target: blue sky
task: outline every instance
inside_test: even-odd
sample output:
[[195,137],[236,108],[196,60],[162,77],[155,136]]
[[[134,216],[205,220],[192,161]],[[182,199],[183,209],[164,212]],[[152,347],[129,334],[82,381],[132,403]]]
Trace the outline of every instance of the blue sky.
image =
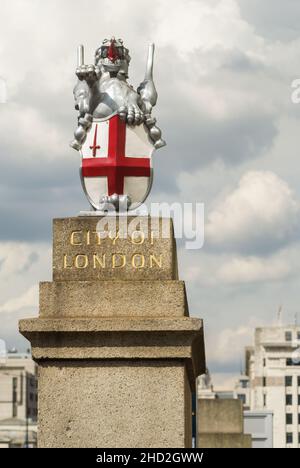
[[204,202],[206,217],[206,239],[204,248],[196,252],[179,248],[180,276],[186,280],[191,314],[204,318],[208,364],[213,373],[239,371],[244,345],[251,343],[255,326],[274,323],[279,305],[283,305],[283,319],[293,322],[298,310],[298,292],[300,287],[299,234],[300,166],[298,162],[300,106],[291,102],[291,82],[300,76],[300,4],[293,0],[219,0],[176,0],[172,2],[154,0],[150,2],[131,0],[116,3],[103,0],[89,0],[88,4],[73,0],[9,0],[1,0],[0,75],[7,85],[7,102],[0,105],[0,151],[1,157],[0,196],[0,335],[10,346],[27,346],[17,333],[17,319],[38,314],[38,281],[51,279],[51,220],[55,217],[75,215],[87,206],[78,178],[79,156],[68,146],[76,121],[72,92],[75,80],[76,46],[83,42],[86,49],[86,60],[92,62],[94,51],[106,36],[122,37],[131,54],[130,81],[136,87],[143,78],[148,42],[156,42],[155,77],[159,98],[155,114],[169,146],[156,153],[154,160],[155,178],[150,201]]

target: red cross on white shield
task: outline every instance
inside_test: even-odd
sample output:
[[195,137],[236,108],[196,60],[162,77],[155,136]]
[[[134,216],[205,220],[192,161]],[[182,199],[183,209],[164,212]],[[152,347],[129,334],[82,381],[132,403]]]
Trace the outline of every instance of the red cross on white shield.
[[152,181],[151,158],[154,148],[149,139],[143,124],[135,127],[127,125],[118,115],[114,115],[108,119],[94,119],[92,127],[89,132],[81,151],[82,157],[81,174],[85,192],[93,206],[97,209],[101,199],[104,195],[123,194],[129,195],[132,203],[137,204],[142,203],[148,194]]

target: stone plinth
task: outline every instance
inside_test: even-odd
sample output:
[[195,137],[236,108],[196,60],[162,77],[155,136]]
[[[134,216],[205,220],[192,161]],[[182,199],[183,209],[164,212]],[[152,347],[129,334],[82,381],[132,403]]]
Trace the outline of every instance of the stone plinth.
[[198,448],[251,448],[252,444],[252,439],[250,434],[244,434],[243,413],[242,401],[238,399],[203,399],[201,397],[198,401],[197,421],[198,439]]
[[[203,328],[201,319],[189,317],[184,283],[178,280],[175,240],[171,220],[141,218],[139,226],[132,228],[133,219],[129,218],[126,222],[131,231],[126,239],[121,238],[119,225],[117,234],[99,235],[102,219],[94,216],[54,220],[53,282],[40,283],[40,318],[20,320],[20,332],[31,341],[33,358],[39,365],[38,447],[191,447],[191,393],[195,388],[196,377],[205,370]],[[163,221],[165,225],[164,238],[161,231]]]
[[243,412],[241,400],[235,399],[199,399],[198,426],[200,431],[203,431],[207,433],[236,433],[238,434],[243,432]]
[[100,317],[110,317],[115,316],[122,317],[181,317],[188,314],[184,282],[163,280],[161,281],[67,281],[44,282],[40,284],[40,317]]
[[252,448],[252,439],[250,434],[224,433],[202,433],[199,442],[199,448]]
[[75,217],[77,218],[55,219],[53,225],[53,281],[102,280],[173,280],[178,278],[177,269],[176,244],[174,239],[172,221],[167,218],[133,217],[126,218],[122,217],[117,218],[111,217],[102,218],[92,217]]

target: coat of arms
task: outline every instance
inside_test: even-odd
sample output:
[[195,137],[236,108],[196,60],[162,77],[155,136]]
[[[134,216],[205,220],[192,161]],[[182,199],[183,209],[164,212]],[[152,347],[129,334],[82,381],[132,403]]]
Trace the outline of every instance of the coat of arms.
[[128,83],[128,68],[130,60],[129,51],[125,48],[121,39],[112,38],[109,40],[105,39],[102,44],[96,51],[94,65],[84,65],[84,53],[83,46],[78,47],[78,66],[76,70],[78,81],[74,89],[75,107],[78,111],[78,124],[71,146],[81,152],[82,159],[81,170],[81,178],[84,190],[89,201],[94,210],[105,210],[108,205],[112,205],[116,210],[127,210],[135,208],[145,200],[151,188],[152,178],[151,158],[153,151],[165,145],[155,119],[151,114],[157,100],[157,94],[153,80],[153,66],[154,44],[149,46],[145,78],[136,91]]

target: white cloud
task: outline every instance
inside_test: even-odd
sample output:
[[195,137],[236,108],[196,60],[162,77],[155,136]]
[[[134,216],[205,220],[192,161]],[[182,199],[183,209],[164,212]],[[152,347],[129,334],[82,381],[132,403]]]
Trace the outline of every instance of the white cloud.
[[0,312],[6,312],[8,313],[17,312],[24,309],[38,307],[38,285],[34,285],[18,297],[14,297],[10,299],[1,305],[0,306]]
[[218,0],[207,2],[207,0],[189,0],[184,2],[172,2],[172,8],[165,2],[160,2],[160,16],[161,20],[157,26],[157,35],[160,41],[164,44],[176,43],[176,48],[184,58],[190,55],[196,48],[200,47],[205,50],[219,46],[225,49],[234,48],[238,43],[241,48],[246,49],[250,48],[258,50],[263,42],[260,38],[255,36],[251,27],[246,21],[242,20],[236,0]]
[[219,267],[216,272],[216,281],[220,281],[226,284],[232,284],[262,282],[277,280],[283,279],[292,273],[292,267],[288,259],[276,258],[278,257],[273,258],[245,257],[234,257]]
[[239,375],[235,373],[225,373],[219,372],[217,373],[213,373],[211,377],[212,377],[212,382],[214,391],[233,391],[235,387],[235,385],[238,379]]
[[221,364],[231,361],[238,361],[242,359],[245,346],[252,344],[253,338],[253,327],[243,325],[236,328],[227,327],[213,336],[208,337],[207,343],[209,360]]
[[33,252],[33,251],[28,244],[21,243],[7,242],[2,242],[0,245],[0,258],[1,266],[0,271],[1,276],[7,278],[21,271],[25,266],[28,261],[30,256]]
[[292,0],[285,0],[283,5],[282,0],[264,0],[263,2],[260,0],[238,0],[238,3],[241,9],[242,17],[246,20],[254,25],[259,34],[274,41],[289,41],[295,38],[299,37],[298,27],[299,21],[300,7],[299,2]]
[[[16,158],[22,159],[22,163],[39,166],[45,161],[60,157],[66,152],[67,143],[64,138],[64,134],[59,126],[54,126],[38,108],[9,103],[5,107],[5,112],[0,112],[0,125],[3,133],[1,142],[2,146],[7,148],[11,151],[20,151]],[[11,130],[13,126],[17,134],[17,138],[12,138]],[[20,142],[22,146],[20,149]]]
[[23,307],[36,307],[36,297],[37,285],[40,280],[48,280],[50,276],[51,262],[50,245],[43,243],[7,242],[0,242],[0,298],[1,296],[0,309],[1,313],[9,312],[9,317],[12,318],[14,312]]
[[[290,81],[298,76],[300,64],[299,44],[297,29],[292,30],[293,42],[278,42],[269,29],[282,26],[282,14],[255,1],[255,15],[240,16],[239,0],[174,0],[171,5],[165,1],[141,2],[137,0],[115,3],[105,0],[89,0],[87,8],[83,8],[82,0],[26,0],[2,0],[1,7],[0,56],[1,75],[7,83],[8,103],[0,107],[1,151],[4,166],[0,188],[2,225],[1,236],[7,239],[42,239],[51,230],[50,217],[76,214],[84,204],[78,176],[79,157],[67,147],[77,122],[72,93],[77,45],[84,42],[87,62],[93,61],[93,52],[105,37],[113,34],[123,38],[131,53],[130,81],[135,85],[143,78],[148,41],[156,41],[155,76],[159,99],[155,113],[169,145],[155,156],[154,198],[158,192],[163,195],[159,201],[204,201],[208,209],[217,196],[219,201],[213,209],[208,225],[208,243],[201,252],[182,252],[179,270],[190,286],[189,299],[192,314],[205,315],[206,339],[214,341],[218,327],[225,328],[234,321],[237,330],[254,308],[264,317],[283,298],[291,310],[297,307],[299,282],[292,274],[298,268],[290,253],[268,257],[267,266],[262,259],[263,255],[284,245],[294,238],[298,220],[298,202],[286,183],[277,176],[262,171],[275,171],[297,189],[298,179],[297,149],[299,120],[298,108],[290,103]],[[49,246],[33,243],[0,243],[1,315],[1,332],[11,336],[12,346],[17,338],[17,319],[25,315],[21,304],[34,304],[34,286],[39,280],[50,279],[51,262]],[[251,180],[243,178],[239,187],[228,195],[227,188],[245,172],[254,169],[259,176]],[[272,146],[277,131],[282,142],[276,152],[277,164],[275,168]],[[222,336],[219,354],[225,354],[230,343]],[[26,314],[37,312],[36,305],[26,307]],[[224,365],[236,358],[231,353],[222,361]],[[300,23],[294,8],[293,24]],[[285,7],[285,30],[289,24]],[[285,127],[278,125],[279,119],[285,119]],[[292,280],[279,282],[288,276]],[[14,311],[5,312],[3,306]],[[255,0],[245,0],[249,5]],[[209,343],[207,356],[210,361]]]
[[208,216],[208,220],[206,228],[206,239],[210,245],[229,249],[256,252],[275,249],[287,243],[296,236],[299,225],[299,205],[287,183],[270,171],[250,171],[241,178],[237,188],[227,195],[224,200],[220,200]]
[[49,255],[49,247],[45,244],[39,244],[20,242],[0,242],[0,276],[1,280],[11,280],[16,279],[16,275],[21,274],[28,273],[28,270],[43,259],[43,257]]
[[258,285],[262,286],[275,281],[279,282],[283,285],[283,281],[299,278],[300,269],[299,264],[299,242],[293,246],[287,248],[268,256],[245,256],[228,253],[218,253],[201,251],[197,252],[191,257],[188,253],[181,249],[179,251],[179,255],[182,274],[185,280],[195,285],[201,285],[205,287],[234,287],[236,292],[243,285]]
[[[47,243],[13,242],[0,242],[0,324],[0,338],[8,342],[8,347],[17,346],[24,350],[24,339],[18,332],[18,320],[38,314],[38,285],[39,281],[43,281],[50,280],[51,262],[51,252],[50,247]],[[27,342],[25,347],[29,347]]]

